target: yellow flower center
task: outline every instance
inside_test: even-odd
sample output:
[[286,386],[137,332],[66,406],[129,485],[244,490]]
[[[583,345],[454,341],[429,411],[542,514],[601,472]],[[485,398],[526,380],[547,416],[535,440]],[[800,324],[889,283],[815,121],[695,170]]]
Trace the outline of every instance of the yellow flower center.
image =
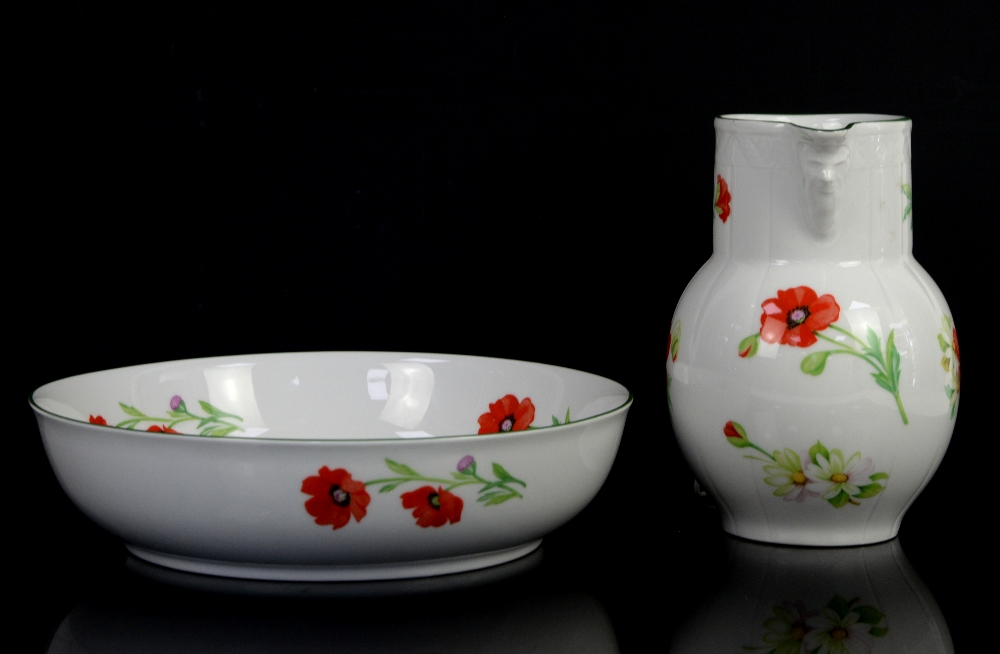
[[831,638],[838,641],[843,640],[847,638],[848,634],[847,630],[843,628],[834,628],[830,633]]
[[791,478],[794,484],[799,485],[804,485],[806,482],[806,478],[802,471],[797,471],[791,474]]
[[832,482],[839,483],[843,483],[848,480],[848,476],[843,473],[835,473],[830,478]]

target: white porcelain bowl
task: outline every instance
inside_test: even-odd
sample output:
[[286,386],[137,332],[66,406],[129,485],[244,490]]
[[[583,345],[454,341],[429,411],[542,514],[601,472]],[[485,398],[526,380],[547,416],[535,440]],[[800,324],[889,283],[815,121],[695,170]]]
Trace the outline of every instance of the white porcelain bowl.
[[88,517],[124,540],[132,554],[151,562],[185,571],[245,578],[296,580],[354,580],[404,578],[465,571],[509,561],[535,549],[542,536],[573,518],[598,492],[614,460],[632,396],[621,384],[588,373],[535,363],[465,356],[392,353],[324,352],[254,355],[169,362],[84,374],[41,386],[31,398],[49,460],[65,492]]

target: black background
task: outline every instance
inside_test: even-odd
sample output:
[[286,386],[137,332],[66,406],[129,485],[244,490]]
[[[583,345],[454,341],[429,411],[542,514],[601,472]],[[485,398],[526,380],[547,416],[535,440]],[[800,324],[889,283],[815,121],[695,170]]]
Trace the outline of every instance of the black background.
[[[84,519],[64,496],[48,466],[26,398],[41,383],[77,373],[154,361],[240,353],[321,350],[399,350],[487,355],[539,361],[597,372],[627,385],[636,396],[618,458],[604,490],[583,514],[546,540],[546,565],[565,583],[584,584],[609,610],[623,651],[635,651],[652,628],[664,638],[707,587],[718,542],[715,514],[691,493],[691,477],[673,440],[665,401],[663,361],[670,314],[685,285],[711,253],[714,116],[721,113],[879,112],[913,118],[914,253],[948,298],[963,341],[963,403],[945,462],[903,522],[900,542],[945,612],[959,651],[972,622],[965,594],[981,565],[982,519],[993,507],[991,346],[996,330],[994,317],[1000,90],[997,11],[949,2],[932,11],[909,3],[828,7],[637,2],[438,2],[275,3],[253,7],[233,2],[74,3],[54,6],[35,26],[14,76],[26,122],[13,128],[29,145],[15,157],[15,193],[29,200],[12,216],[27,236],[6,241],[13,277],[18,422],[7,497],[15,527],[7,535],[29,575],[24,626],[41,651],[66,612],[122,566],[122,544]],[[628,579],[639,579],[662,600],[652,606],[623,591]]]

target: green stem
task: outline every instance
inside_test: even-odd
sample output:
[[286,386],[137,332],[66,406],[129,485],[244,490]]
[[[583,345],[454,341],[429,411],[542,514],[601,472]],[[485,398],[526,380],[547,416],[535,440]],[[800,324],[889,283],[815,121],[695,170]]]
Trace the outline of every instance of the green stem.
[[898,407],[903,421],[904,425],[908,425],[908,419],[899,394],[898,391],[893,393]]
[[772,461],[776,462],[774,456],[755,444],[748,440],[747,442],[749,446],[755,449],[760,452],[766,456]]
[[[363,482],[367,485],[396,482],[403,483],[410,481],[419,481],[443,484],[452,484],[456,481],[452,479],[446,479],[430,478],[422,476],[410,477],[401,477],[377,479]],[[459,482],[459,485],[469,484],[477,482],[468,481],[470,482]]]
[[[867,347],[869,345],[863,341],[852,332],[844,329],[834,324],[830,324],[829,328],[839,332],[853,339],[863,346],[863,347]],[[813,331],[818,335],[818,332]]]
[[[816,331],[812,332],[818,337],[843,349],[831,350],[829,354],[849,354],[861,358],[874,367],[876,371],[882,375],[892,387],[891,393],[894,397],[904,425],[909,424],[893,374],[889,370],[885,357],[880,350],[878,359],[871,355],[861,353]],[[831,323],[830,328],[849,336],[867,348],[868,344],[861,341],[853,334]]]

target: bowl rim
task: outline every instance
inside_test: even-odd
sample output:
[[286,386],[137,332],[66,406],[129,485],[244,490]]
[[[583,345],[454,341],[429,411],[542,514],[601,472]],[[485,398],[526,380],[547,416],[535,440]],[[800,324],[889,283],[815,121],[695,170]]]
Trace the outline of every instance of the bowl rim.
[[[218,442],[328,444],[406,444],[410,446],[463,439],[479,441],[517,438],[542,431],[562,431],[628,410],[635,397],[628,387],[610,378],[574,368],[527,360],[476,355],[401,351],[359,350],[322,350],[309,351],[271,352],[213,356],[152,362],[86,372],[50,381],[35,388],[29,396],[29,405],[35,413],[62,422],[114,433],[129,433],[155,439],[171,439]],[[626,400],[617,406],[595,415],[558,425],[546,425],[523,430],[488,434],[467,433],[444,435],[418,439],[392,438],[347,438],[323,439],[251,437],[236,435],[216,437],[193,434],[168,434],[160,432],[150,432],[93,423],[64,416],[45,409],[36,403],[35,394],[47,385],[88,375],[153,366],[207,361],[245,357],[274,357],[288,355],[312,355],[316,354],[338,354],[407,355],[411,357],[453,357],[517,363],[569,371],[595,377],[619,385],[627,394]]]

